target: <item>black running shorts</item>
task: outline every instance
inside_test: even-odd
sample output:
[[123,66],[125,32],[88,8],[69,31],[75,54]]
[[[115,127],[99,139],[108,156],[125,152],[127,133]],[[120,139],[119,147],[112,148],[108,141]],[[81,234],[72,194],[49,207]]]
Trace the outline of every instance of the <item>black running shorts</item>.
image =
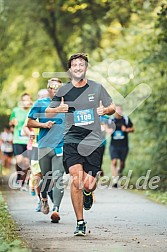
[[13,144],[14,156],[20,155],[24,155],[22,156],[29,158],[29,151],[27,151],[27,144]]
[[117,147],[110,145],[110,154],[111,160],[116,159],[118,159],[122,161],[123,162],[125,161],[128,153],[128,149],[129,151],[128,147],[124,146],[126,147]]
[[102,158],[103,152],[103,148],[101,147],[99,147],[93,151],[90,155],[86,156],[82,156],[82,155],[78,153],[78,144],[74,143],[65,143],[63,149],[63,163],[65,170],[68,175],[69,171],[69,168],[74,165],[77,164],[82,164],[83,166],[83,170],[87,173],[88,173],[94,177],[101,171]]

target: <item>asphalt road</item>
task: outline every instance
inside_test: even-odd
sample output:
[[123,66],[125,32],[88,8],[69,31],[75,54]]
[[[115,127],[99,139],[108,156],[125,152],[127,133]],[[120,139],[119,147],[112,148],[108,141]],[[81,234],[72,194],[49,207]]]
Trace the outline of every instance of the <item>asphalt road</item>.
[[[73,234],[75,228],[76,222],[70,198],[70,192],[68,188],[65,192],[61,207],[61,220],[57,225],[50,222],[51,211],[47,216],[42,213],[36,213],[34,210],[36,206],[36,197],[31,196],[29,192],[22,192],[18,190],[9,190],[9,187],[5,187],[3,191],[9,207],[9,211],[17,223],[18,225],[18,232],[27,242],[33,252],[47,251],[50,252],[91,252],[95,251],[102,252],[125,252],[134,251],[167,252],[167,207],[150,201],[140,194],[133,193],[126,190],[118,189],[107,189],[103,190],[97,189],[95,192],[96,201],[91,210],[84,212],[87,223],[87,237],[74,237]],[[50,201],[50,205],[52,208],[52,204]]]

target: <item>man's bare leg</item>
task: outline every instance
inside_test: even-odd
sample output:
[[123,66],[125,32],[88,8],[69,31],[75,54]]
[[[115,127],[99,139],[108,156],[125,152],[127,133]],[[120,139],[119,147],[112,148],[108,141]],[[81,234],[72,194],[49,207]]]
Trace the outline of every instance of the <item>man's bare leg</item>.
[[71,177],[72,181],[71,182],[71,198],[73,206],[77,220],[83,220],[83,195],[82,191],[83,187],[82,183],[83,175],[83,168],[81,164],[77,164],[70,167],[69,170]]

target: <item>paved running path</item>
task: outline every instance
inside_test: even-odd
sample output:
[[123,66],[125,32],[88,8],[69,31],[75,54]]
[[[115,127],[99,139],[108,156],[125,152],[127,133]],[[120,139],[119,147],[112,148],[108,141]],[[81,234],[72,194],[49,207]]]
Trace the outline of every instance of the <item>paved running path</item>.
[[[45,251],[50,252],[122,252],[136,251],[165,252],[167,251],[167,207],[162,205],[157,204],[150,201],[141,195],[130,192],[126,190],[114,189],[109,189],[101,190],[97,189],[95,193],[96,199],[95,203],[90,211],[85,211],[85,219],[87,222],[87,229],[88,233],[86,237],[74,237],[73,232],[75,228],[75,218],[70,198],[70,193],[68,189],[66,189],[61,208],[61,220],[59,224],[54,224],[50,222],[50,217],[51,213],[47,215],[40,213],[36,213],[34,210],[36,206],[36,198],[30,195],[29,192],[23,192],[16,190],[10,190],[7,187],[3,192],[6,198],[9,208],[11,214],[18,224],[18,231],[28,243],[33,252]],[[50,201],[50,205],[52,208],[52,204]]]

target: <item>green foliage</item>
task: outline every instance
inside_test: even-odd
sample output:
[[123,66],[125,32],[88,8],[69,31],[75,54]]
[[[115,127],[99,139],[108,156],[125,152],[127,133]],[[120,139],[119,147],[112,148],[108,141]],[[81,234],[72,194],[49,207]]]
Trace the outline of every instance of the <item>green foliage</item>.
[[9,121],[9,118],[6,114],[2,113],[5,111],[3,111],[1,112],[0,113],[0,123],[1,121],[0,126],[0,132],[2,132],[3,131],[5,126],[8,125]]
[[[150,97],[130,115],[135,127],[135,133],[130,135],[130,151],[127,162],[125,173],[126,176],[129,170],[133,170],[131,182],[134,186],[137,180],[140,176],[146,175],[147,170],[151,170],[150,179],[154,176],[160,176],[160,183],[158,183],[158,188],[165,191],[167,188],[167,172],[166,167],[167,161],[166,148],[167,134],[166,121],[167,107],[166,88],[167,50],[164,39],[160,41],[159,33],[160,34],[164,33],[163,38],[167,33],[165,32],[166,26],[163,25],[166,18],[164,15],[164,6],[162,7],[163,19],[159,18],[161,14],[157,15],[157,10],[146,15],[142,15],[142,20],[137,16],[131,17],[134,21],[129,24],[129,27],[124,30],[124,36],[118,36],[113,43],[113,48],[106,48],[103,52],[103,57],[117,60],[118,58],[125,59],[132,65],[133,69],[134,77],[130,82],[125,85],[118,85],[111,83],[121,94],[125,96],[137,86],[141,83],[146,83],[150,87],[152,92]],[[110,168],[107,161],[107,168],[106,175],[110,174]],[[101,64],[101,70],[98,71],[103,71],[103,68]],[[103,73],[103,76],[108,76]]]
[[156,25],[156,27],[160,29],[160,32],[158,36],[158,40],[159,42],[163,42],[167,43],[167,25],[166,27],[167,19],[167,3],[165,4],[166,3],[162,3],[161,6],[161,8],[159,12],[157,13],[158,17]]
[[9,243],[5,242],[0,239],[1,242],[0,247],[0,252],[30,252],[30,250],[26,248],[22,248],[21,246],[21,242],[18,240],[14,240],[13,242]]
[[167,205],[167,192],[155,191],[146,191],[145,194],[148,198],[153,200],[154,201],[158,202],[159,203],[163,203],[161,204]]
[[31,251],[23,246],[23,241],[20,240],[16,232],[16,226],[14,222],[8,212],[8,209],[6,203],[5,203],[1,193],[0,194],[0,252],[29,252]]
[[[24,92],[29,92],[36,100],[37,89],[46,87],[46,79],[42,77],[42,72],[57,72],[66,70],[66,62],[69,55],[79,51],[83,51],[89,54],[91,68],[90,72],[97,80],[105,83],[108,77],[108,65],[114,60],[122,59],[128,61],[132,67],[134,78],[131,78],[126,85],[118,85],[112,81],[110,84],[112,90],[116,90],[120,93],[125,96],[141,83],[145,83],[151,88],[152,92],[151,96],[139,107],[130,115],[135,127],[135,133],[130,135],[130,150],[125,173],[130,169],[134,170],[132,180],[135,181],[140,176],[146,174],[147,170],[151,169],[151,176],[158,175],[161,179],[160,188],[164,190],[167,188],[167,177],[166,166],[167,162],[166,147],[167,133],[166,124],[167,100],[166,96],[167,42],[167,28],[166,24],[167,16],[167,6],[166,1],[156,0],[114,0],[110,1],[106,0],[76,0],[78,1],[70,0],[66,1],[56,0],[42,0],[31,1],[7,0],[2,2],[0,21],[1,36],[0,51],[1,63],[0,67],[1,77],[0,87],[1,91],[0,97],[1,101],[0,113],[4,112],[9,115],[12,108],[16,105],[20,95]],[[113,94],[115,100],[117,100],[116,94]]]

